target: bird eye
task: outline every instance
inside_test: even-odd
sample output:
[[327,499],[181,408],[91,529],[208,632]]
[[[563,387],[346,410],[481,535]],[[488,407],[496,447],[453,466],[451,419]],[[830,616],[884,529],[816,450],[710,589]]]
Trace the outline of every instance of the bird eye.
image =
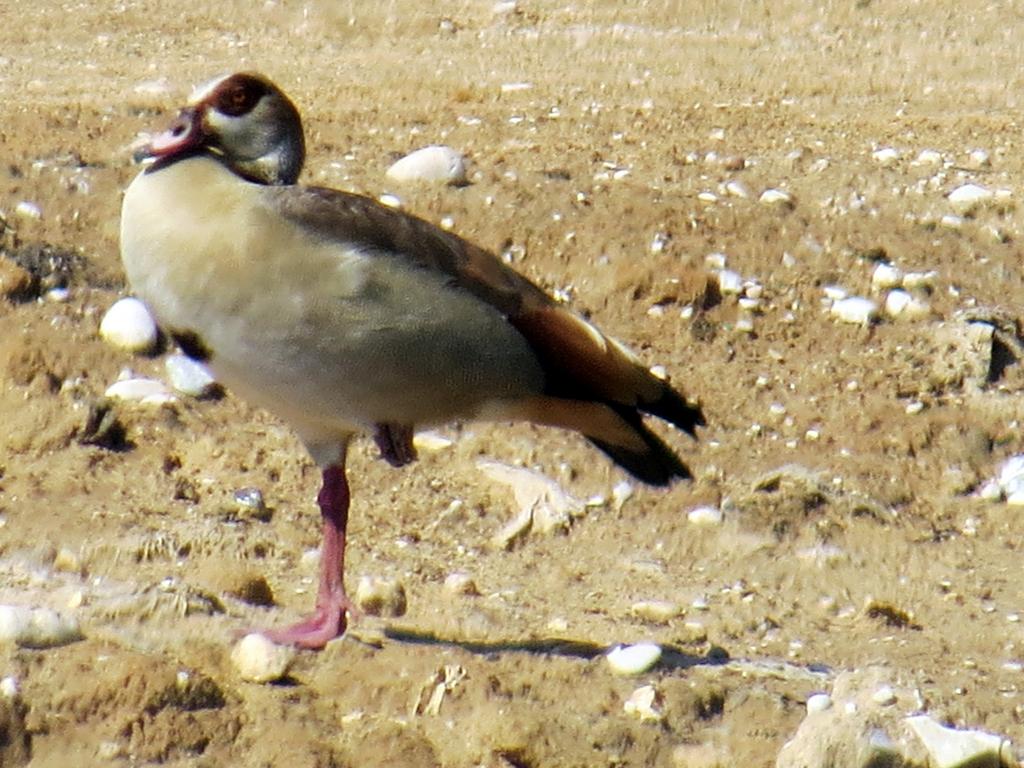
[[222,90],[216,101],[216,109],[225,114],[236,117],[247,113],[252,110],[263,94],[261,90],[246,83],[236,83]]

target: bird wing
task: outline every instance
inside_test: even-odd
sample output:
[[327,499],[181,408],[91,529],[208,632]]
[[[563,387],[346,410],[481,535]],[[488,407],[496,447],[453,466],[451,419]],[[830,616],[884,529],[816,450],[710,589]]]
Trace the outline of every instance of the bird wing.
[[539,360],[545,375],[545,395],[576,400],[596,400],[615,406],[640,409],[666,419],[692,434],[694,425],[704,423],[698,409],[691,408],[667,383],[653,376],[631,351],[555,300],[527,278],[512,269],[493,254],[418,217],[381,204],[367,197],[325,187],[267,187],[281,215],[320,238],[356,245],[364,250],[404,260],[416,268],[433,270],[447,276],[454,285],[496,308],[527,340]]

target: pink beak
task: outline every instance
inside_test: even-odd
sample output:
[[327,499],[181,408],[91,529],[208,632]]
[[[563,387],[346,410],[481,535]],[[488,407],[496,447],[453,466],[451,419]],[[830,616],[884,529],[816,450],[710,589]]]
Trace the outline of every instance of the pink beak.
[[176,155],[202,145],[207,137],[203,128],[199,110],[190,107],[182,110],[169,127],[164,132],[153,138],[149,145],[143,148],[139,154],[145,157],[161,158]]

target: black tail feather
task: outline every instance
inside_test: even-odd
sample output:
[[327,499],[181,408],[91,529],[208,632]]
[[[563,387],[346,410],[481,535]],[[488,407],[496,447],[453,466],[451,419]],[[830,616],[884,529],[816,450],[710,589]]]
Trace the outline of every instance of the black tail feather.
[[659,398],[655,401],[639,403],[639,407],[642,411],[667,421],[695,437],[695,428],[706,424],[705,418],[700,406],[687,402],[683,396],[665,384]]
[[669,447],[643,424],[639,413],[625,409],[616,409],[643,442],[643,449],[638,449],[614,444],[588,436],[588,440],[603,452],[617,464],[639,480],[652,486],[667,486],[677,479],[692,479],[692,472]]

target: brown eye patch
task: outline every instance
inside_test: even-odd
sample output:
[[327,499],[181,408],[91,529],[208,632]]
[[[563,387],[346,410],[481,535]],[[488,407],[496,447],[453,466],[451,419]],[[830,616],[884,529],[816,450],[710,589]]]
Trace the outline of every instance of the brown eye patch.
[[258,79],[248,75],[236,75],[231,77],[218,87],[214,95],[214,107],[221,113],[235,117],[243,115],[251,111],[263,96],[269,92],[265,83]]

